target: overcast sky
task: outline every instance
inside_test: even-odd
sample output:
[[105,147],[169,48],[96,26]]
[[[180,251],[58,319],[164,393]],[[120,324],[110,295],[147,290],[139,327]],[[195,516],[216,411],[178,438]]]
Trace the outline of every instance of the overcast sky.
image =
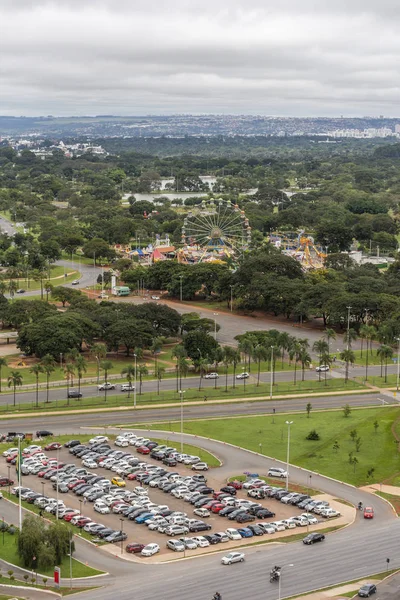
[[400,116],[400,6],[397,0],[188,0],[0,0],[0,115],[58,115],[208,113],[235,113],[304,116],[338,115],[351,116],[375,115]]

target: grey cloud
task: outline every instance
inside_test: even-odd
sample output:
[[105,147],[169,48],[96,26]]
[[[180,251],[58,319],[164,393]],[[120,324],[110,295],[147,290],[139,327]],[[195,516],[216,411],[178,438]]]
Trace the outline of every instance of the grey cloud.
[[399,91],[396,86],[399,78],[400,39],[398,35],[399,13],[397,2],[390,0],[335,0],[288,0],[281,4],[260,0],[171,0],[167,3],[160,0],[62,0],[2,0],[0,7],[0,113],[7,114],[95,114],[106,111],[116,114],[188,112],[262,112],[268,114],[362,114],[373,112],[398,115]]

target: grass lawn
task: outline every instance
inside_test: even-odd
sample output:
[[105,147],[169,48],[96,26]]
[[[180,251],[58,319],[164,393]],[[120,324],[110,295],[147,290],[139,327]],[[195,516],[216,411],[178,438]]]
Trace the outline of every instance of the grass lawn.
[[[0,537],[0,558],[19,567],[23,567],[22,562],[17,552],[17,535],[11,535],[6,532],[4,535],[4,545],[3,542],[3,536],[1,532]],[[79,561],[72,559],[72,577],[74,578],[87,577],[101,574],[102,572],[87,566]],[[70,570],[69,558],[67,555],[59,566],[61,567],[61,572],[69,576]],[[54,567],[37,571],[42,575],[49,577],[53,577]]]
[[[395,387],[397,382],[397,374],[388,374],[385,382],[385,376],[381,377],[377,375],[372,376],[368,375],[368,383],[374,385],[378,387]],[[358,377],[356,381],[364,381],[364,378]],[[383,372],[384,375],[384,369]]]
[[[70,283],[76,279],[80,279],[80,273],[77,267],[66,268],[65,272],[67,276],[64,279],[64,267],[53,265],[50,269],[50,279],[45,278],[43,281],[43,286],[46,281],[50,281],[53,286],[63,285],[65,283]],[[40,290],[40,281],[35,281],[30,278],[29,283],[25,277],[19,279],[15,279],[19,288],[29,291],[34,290]],[[46,294],[44,290],[44,298],[46,298]],[[23,295],[21,295],[20,299],[24,299]]]
[[[361,357],[361,350],[353,350],[356,358],[355,362],[357,365],[366,366],[366,359],[367,361],[366,353],[366,349],[364,348]],[[380,357],[377,354],[376,348],[372,354],[368,351],[368,365],[380,365],[381,363]],[[387,364],[393,364],[393,360],[389,360]],[[396,357],[396,353],[395,350],[393,356]]]
[[[349,417],[344,417],[343,411],[311,411],[310,418],[305,414],[257,416],[189,421],[184,423],[184,432],[217,439],[259,452],[262,443],[262,453],[286,461],[287,441],[287,429],[286,420],[293,420],[291,431],[290,461],[294,464],[355,485],[361,485],[383,481],[400,471],[400,456],[391,431],[392,424],[400,415],[400,407],[352,410]],[[179,430],[179,424],[175,423],[152,424],[153,429],[171,428],[175,431]],[[350,430],[355,430],[361,441],[360,451],[356,453],[356,447],[350,436]],[[314,428],[320,436],[320,441],[309,441],[305,439],[308,433]],[[349,455],[352,451],[358,462],[355,466],[349,463]],[[367,471],[374,468],[373,476],[368,479]],[[376,432],[374,425],[375,419],[379,426]],[[334,451],[333,447],[336,441],[339,447]]]
[[390,494],[383,492],[376,492],[376,495],[378,495],[387,500],[391,503],[395,510],[398,516],[399,514],[400,516],[400,496]]

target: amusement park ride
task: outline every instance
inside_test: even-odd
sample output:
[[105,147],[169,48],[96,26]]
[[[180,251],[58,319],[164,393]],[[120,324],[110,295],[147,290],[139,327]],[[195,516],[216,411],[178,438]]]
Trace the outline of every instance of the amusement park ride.
[[251,228],[243,210],[237,205],[223,199],[211,200],[203,200],[199,206],[192,209],[187,215],[183,223],[181,239],[182,247],[177,253],[178,261],[182,263],[209,262],[219,262],[234,261],[239,258],[248,247],[251,241]]
[[305,270],[323,268],[327,254],[323,250],[321,246],[316,245],[312,236],[308,235],[303,231],[299,233],[294,233],[287,232],[283,234],[278,232],[271,233],[269,240],[274,246],[281,249],[283,253],[292,257],[299,261]]

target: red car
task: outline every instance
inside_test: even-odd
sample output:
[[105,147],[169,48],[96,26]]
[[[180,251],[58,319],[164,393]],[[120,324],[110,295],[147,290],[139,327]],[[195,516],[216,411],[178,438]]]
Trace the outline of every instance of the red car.
[[76,524],[77,527],[82,528],[93,520],[88,517],[82,517]]
[[41,471],[39,471],[38,476],[39,478],[43,478],[45,474],[46,473],[51,470],[53,469],[45,468]]
[[47,451],[56,450],[62,447],[62,446],[63,445],[58,442],[53,442],[48,444],[47,444],[44,449]]
[[208,510],[211,510],[214,505],[218,505],[221,503],[216,500],[210,500],[209,502],[202,506],[202,508],[204,508]]
[[236,490],[241,489],[242,489],[242,482],[235,480],[236,481],[231,481],[227,484],[230,486],[235,488]]
[[150,454],[151,450],[147,447],[145,446],[141,446],[137,448],[137,452],[141,454],[146,455]]
[[144,545],[143,544],[135,543],[129,543],[126,547],[126,551],[129,553],[140,553],[144,547]]
[[220,503],[216,504],[214,504],[211,508],[211,512],[217,514],[224,508],[225,508],[225,505]]
[[365,507],[364,512],[364,518],[366,519],[370,519],[374,518],[374,511],[372,507]]
[[225,492],[221,491],[216,491],[218,492],[214,492],[213,497],[214,499],[218,499],[220,496],[225,494]]
[[65,514],[63,518],[66,522],[70,522],[72,518],[78,515],[79,513],[79,511],[68,513],[66,515]]
[[129,475],[128,473],[127,479],[130,480],[136,480],[137,474],[135,473],[130,473]]
[[6,460],[9,463],[11,463],[13,459],[17,457],[18,453],[13,453],[13,454],[7,457]]
[[85,483],[85,480],[81,479],[78,479],[78,480],[67,485],[70,490],[72,490],[77,486],[80,484]]

